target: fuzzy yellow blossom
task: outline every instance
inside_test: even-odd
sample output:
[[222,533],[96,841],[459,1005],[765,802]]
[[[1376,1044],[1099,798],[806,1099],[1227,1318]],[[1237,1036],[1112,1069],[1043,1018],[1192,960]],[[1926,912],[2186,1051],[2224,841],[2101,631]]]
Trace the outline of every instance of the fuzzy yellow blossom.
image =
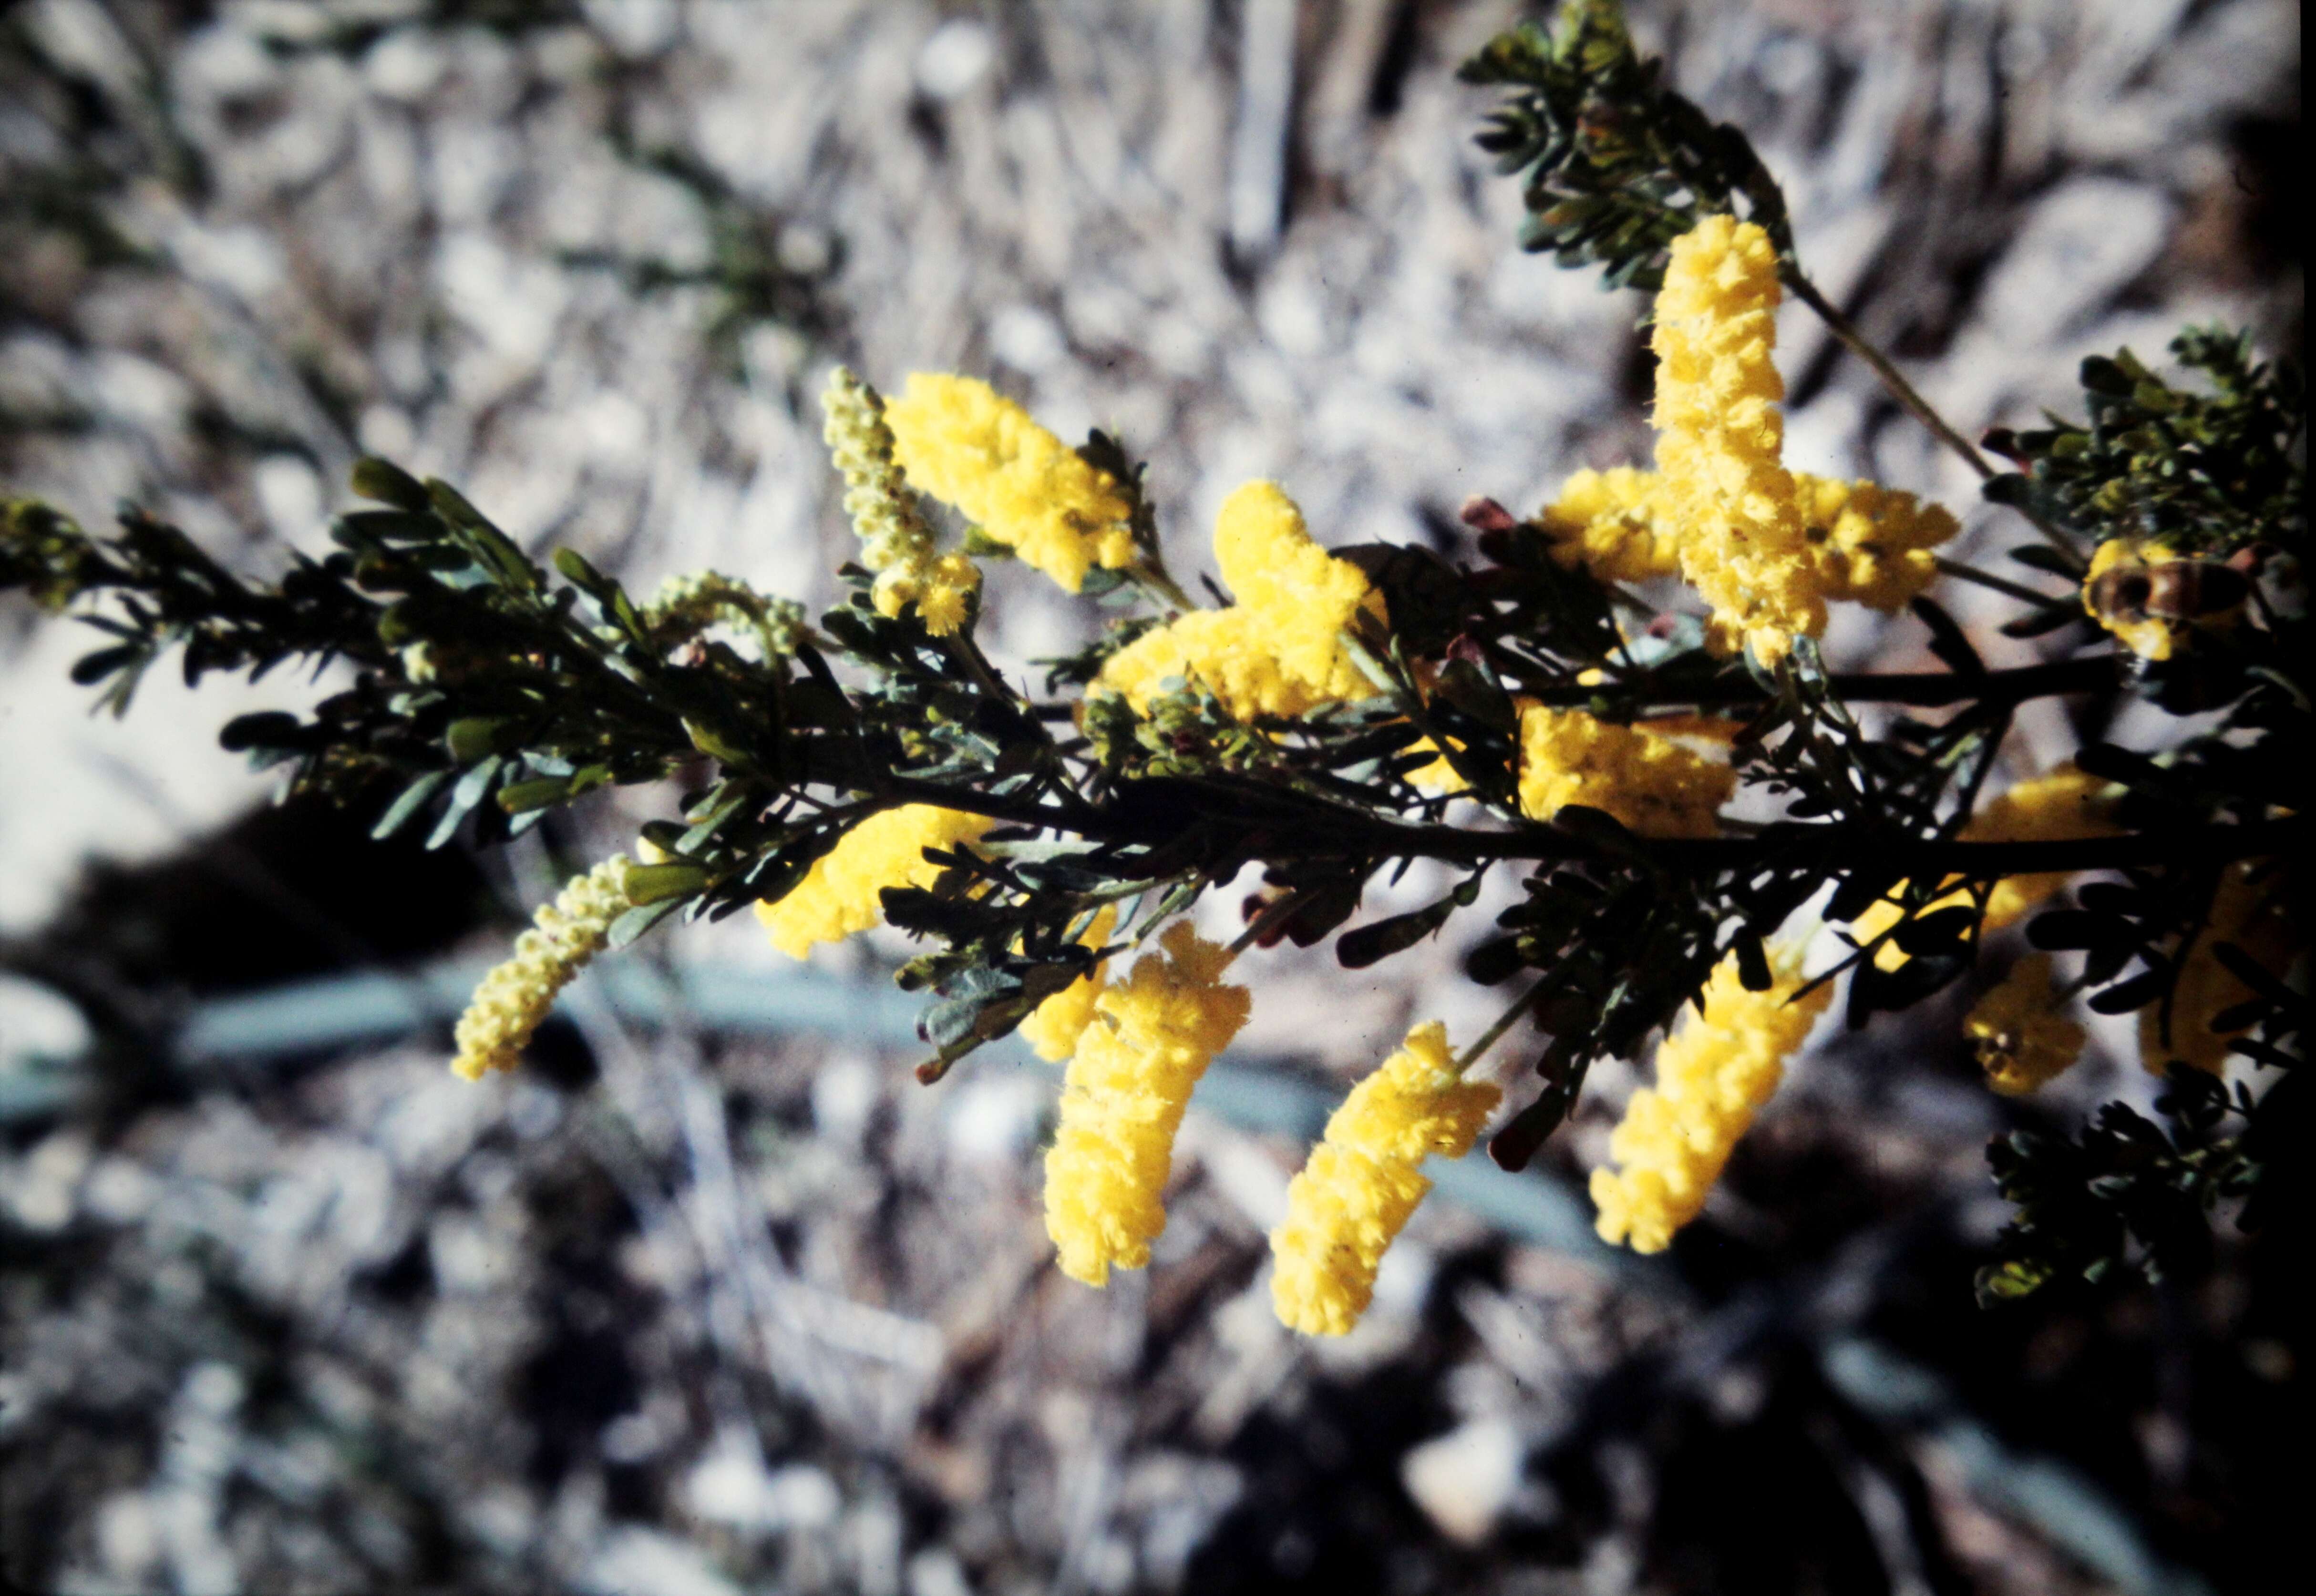
[[1243,485],[1227,499],[1218,514],[1213,543],[1218,566],[1236,601],[1229,608],[1189,612],[1140,637],[1107,661],[1097,684],[1143,709],[1174,681],[1200,683],[1243,721],[1261,715],[1293,716],[1328,703],[1367,696],[1373,689],[1342,647],[1339,636],[1356,613],[1381,602],[1358,567],[1330,554],[1311,537],[1298,508],[1276,483],[1259,481]]
[[1285,672],[1344,696],[1365,684],[1342,649],[1340,635],[1360,608],[1376,601],[1365,574],[1352,563],[1331,554],[1312,538],[1300,509],[1277,483],[1259,480],[1243,484],[1225,500],[1217,515],[1212,545],[1221,574],[1239,608],[1260,617],[1271,629],[1274,651]]
[[1247,990],[1217,980],[1230,956],[1225,948],[1198,937],[1187,922],[1178,922],[1161,938],[1164,953],[1138,959],[1127,979],[1100,994],[1066,1071],[1055,1142],[1047,1156],[1045,1201],[1047,1228],[1064,1272],[1091,1286],[1105,1286],[1111,1267],[1142,1268],[1166,1220],[1161,1197],[1171,1169],[1171,1146],[1191,1092],[1210,1061],[1243,1026],[1250,1010]]
[[1642,727],[1605,723],[1580,710],[1555,710],[1530,704],[1520,715],[1521,749],[1519,791],[1523,812],[1545,820],[1564,805],[1580,804],[1604,811],[1640,835],[1662,838],[1697,838],[1714,835],[1715,811],[1734,794],[1735,771]]
[[1860,602],[1884,613],[1894,613],[1929,586],[1938,574],[1933,549],[1956,535],[1960,524],[1944,507],[1921,501],[1912,494],[1863,480],[1846,481],[1795,473],[1795,483],[1805,533],[1815,552],[1827,598]]
[[[2118,831],[2109,814],[2106,795],[2109,783],[2083,772],[2069,760],[2042,776],[2018,784],[1981,807],[1959,835],[1968,841],[2052,841],[2111,836]],[[2017,922],[2062,888],[2068,873],[2050,872],[2009,876],[1998,882],[1991,891],[1983,919],[1983,931],[1989,935]],[[1902,911],[1885,899],[1870,906],[1855,922],[1855,932],[1861,943],[1880,935],[1897,923]],[[1893,943],[1885,943],[1875,958],[1879,967],[1893,971],[1908,957]],[[1968,892],[1958,889],[1929,907],[1935,909],[1968,904]]]
[[1097,688],[1123,695],[1137,710],[1146,710],[1151,701],[1180,685],[1202,685],[1243,722],[1263,716],[1294,716],[1334,700],[1323,687],[1287,672],[1281,665],[1261,616],[1234,606],[1225,609],[1190,611],[1145,634],[1109,659],[1097,680]]
[[2273,874],[2258,883],[2249,878],[2254,864],[2240,863],[2225,867],[2214,895],[2207,925],[2182,960],[2172,996],[2167,1042],[2160,1002],[2142,1009],[2138,1016],[2142,1064],[2151,1072],[2159,1073],[2174,1060],[2214,1075],[2224,1070],[2233,1033],[2215,1031],[2211,1022],[2223,1011],[2255,996],[2251,989],[2220,961],[2214,950],[2220,942],[2232,944],[2263,968],[2279,975],[2288,968],[2296,947],[2282,882]]
[[1998,1093],[2013,1096],[2031,1093],[2065,1071],[2080,1056],[2086,1036],[2084,1028],[2061,1013],[2051,983],[2052,962],[2048,954],[2036,953],[2020,959],[2005,979],[1979,999],[1964,1025],[1990,1086]]
[[[1094,1015],[1096,1003],[1106,986],[1106,961],[1100,961],[1065,988],[1044,999],[1020,1026],[1020,1033],[1047,1062],[1059,1062],[1072,1056],[1079,1038]],[[1105,906],[1097,912],[1082,940],[1084,946],[1099,948],[1106,944],[1116,925],[1117,911],[1114,906]]]
[[1443,1024],[1433,1021],[1410,1032],[1401,1050],[1357,1086],[1330,1118],[1323,1139],[1288,1187],[1287,1219],[1271,1235],[1274,1307],[1282,1324],[1309,1335],[1348,1334],[1368,1306],[1382,1257],[1431,1185],[1419,1168],[1426,1156],[1464,1157],[1501,1095],[1493,1084],[1464,1082],[1452,1064]]
[[1775,250],[1762,227],[1718,214],[1673,242],[1655,312],[1657,465],[1680,533],[1677,547],[1683,573],[1713,607],[1711,634],[1723,648],[1746,643],[1765,661],[1781,659],[1796,635],[1818,635],[1825,624],[1824,580],[1803,525],[1794,480],[1782,463],[1784,386],[1774,364],[1774,314],[1781,296]]
[[[1791,476],[1804,536],[1824,598],[1853,600],[1892,614],[1929,586],[1937,575],[1934,548],[1957,534],[1959,522],[1944,508],[1867,481],[1847,481],[1796,472]],[[1658,473],[1620,466],[1606,472],[1579,471],[1563,483],[1559,500],[1540,512],[1537,523],[1561,564],[1581,564],[1603,581],[1635,582],[1680,574],[1682,536],[1679,505]]]
[[923,856],[926,848],[947,849],[977,839],[993,822],[983,817],[926,804],[910,804],[877,812],[852,828],[829,852],[815,861],[806,877],[778,902],[757,902],[755,911],[776,947],[790,957],[802,959],[818,943],[838,941],[878,924],[882,918],[881,891],[887,888],[931,886],[942,867]]
[[1832,995],[1830,983],[1795,999],[1803,982],[1789,961],[1780,961],[1771,988],[1757,994],[1744,989],[1733,955],[1716,965],[1706,989],[1703,1015],[1688,1013],[1656,1051],[1654,1086],[1636,1090],[1610,1139],[1609,1156],[1621,1168],[1594,1170],[1589,1189],[1598,1210],[1596,1228],[1602,1239],[1649,1254],[1664,1249],[1676,1230],[1697,1215],[1737,1143],[1781,1079],[1784,1060],[1800,1047]]
[[1557,500],[1540,512],[1537,523],[1549,541],[1554,558],[1564,566],[1581,564],[1604,581],[1638,582],[1680,574],[1677,523],[1670,514],[1671,501],[1656,473],[1620,466],[1605,472],[1581,469],[1563,483]]
[[2182,559],[2176,551],[2131,539],[2111,538],[2102,542],[2094,554],[2084,581],[2082,601],[2086,611],[2127,651],[2154,663],[2169,661],[2181,641],[2184,626],[2179,623],[2147,613],[2141,605],[2101,607],[2093,597],[2102,590],[2102,580],[2112,573],[2138,574]]
[[1114,477],[1095,468],[986,383],[955,375],[914,373],[885,411],[901,466],[917,486],[960,510],[991,538],[1012,545],[1020,557],[1074,593],[1090,568],[1122,568],[1135,559],[1128,503]]
[[561,989],[604,947],[611,923],[631,905],[624,885],[631,861],[618,856],[569,882],[555,900],[538,910],[531,927],[517,937],[512,956],[491,970],[482,980],[455,1027],[456,1053],[450,1068],[461,1077],[475,1081],[489,1071],[513,1068]]
[[877,574],[870,596],[878,613],[894,618],[913,602],[929,634],[946,636],[961,626],[980,581],[978,568],[964,554],[936,555],[931,534],[895,462],[895,442],[882,396],[843,367],[834,369],[823,394],[824,439],[848,485],[843,504],[863,545],[862,563]]

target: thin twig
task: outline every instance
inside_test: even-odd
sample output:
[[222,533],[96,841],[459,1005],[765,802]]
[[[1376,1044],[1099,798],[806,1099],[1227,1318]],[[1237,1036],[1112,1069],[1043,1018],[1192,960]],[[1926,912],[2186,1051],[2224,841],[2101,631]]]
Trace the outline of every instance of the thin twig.
[[1981,570],[1967,563],[1939,555],[1934,557],[1936,567],[1940,573],[2045,607],[2066,602],[2069,596],[2048,594]]
[[1874,370],[1896,400],[1959,457],[1982,479],[1990,479],[1996,474],[1979,450],[1953,428],[1904,377],[1891,361],[1806,277],[1796,272],[1788,280],[1795,296],[1811,307],[1822,320],[1835,337]]
[[[1794,294],[1818,315],[1837,340],[1869,366],[1901,405],[1964,461],[1982,480],[1990,480],[1997,474],[1980,451],[1958,432],[1900,373],[1893,363],[1806,278],[1797,271],[1787,280]],[[2051,545],[2080,568],[2081,555],[2066,536],[2025,506],[2013,506]]]
[[1504,1036],[1541,994],[1552,977],[1547,974],[1530,985],[1481,1036],[1457,1056],[1450,1068],[1459,1075],[1470,1068]]

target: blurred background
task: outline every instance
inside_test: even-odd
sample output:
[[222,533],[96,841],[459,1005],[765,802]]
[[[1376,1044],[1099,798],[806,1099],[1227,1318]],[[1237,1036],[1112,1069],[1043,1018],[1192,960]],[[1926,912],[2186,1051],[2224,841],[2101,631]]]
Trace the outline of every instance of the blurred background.
[[[1037,1203],[1053,1075],[995,1052],[919,1088],[909,1003],[881,979],[905,944],[872,937],[788,965],[743,921],[661,935],[581,984],[519,1074],[469,1086],[446,1074],[448,1020],[533,905],[671,801],[630,790],[486,856],[363,842],[370,816],[287,806],[213,741],[231,714],[306,704],[327,681],[178,689],[159,671],[124,720],[95,719],[66,673],[94,635],[6,599],[0,628],[0,1568],[25,1592],[2195,1592],[2254,1588],[2281,1489],[2258,1445],[2297,1380],[2276,1264],[2230,1239],[2205,1277],[1979,1312],[1969,1280],[2004,1211],[1984,1172],[1987,1138],[2151,1093],[2124,1043],[2024,1104],[1989,1096],[1953,1033],[1967,991],[1850,1035],[1823,1027],[1699,1221],[1656,1261],[1598,1246],[1580,1187],[1638,1072],[1604,1065],[1585,1110],[1524,1178],[1459,1168],[1392,1255],[1373,1314],[1341,1344],[1294,1340],[1270,1316],[1262,1236],[1332,1098],[1421,1017],[1468,1033],[1492,1012],[1448,944],[1354,974],[1285,949],[1243,962],[1256,1015],[1185,1127],[1158,1260],[1096,1294],[1052,1271]],[[1517,253],[1518,197],[1469,141],[1490,101],[1452,67],[1519,12],[1489,0],[1135,0],[1048,6],[731,0],[25,0],[0,7],[0,483],[98,524],[130,499],[245,572],[322,548],[358,453],[448,477],[532,550],[567,544],[637,588],[706,564],[820,602],[850,545],[818,439],[817,388],[840,359],[884,386],[921,368],[987,376],[1067,437],[1100,424],[1144,457],[1178,571],[1199,568],[1215,506],[1249,476],[1283,481],[1323,540],[1458,545],[1467,493],[1533,510],[1570,470],[1646,458],[1644,302]],[[2303,341],[2298,8],[2284,0],[1636,0],[1633,24],[1692,97],[1750,130],[1789,194],[1809,270],[1965,432],[2071,405],[2077,359],[2222,316],[2295,353]],[[1782,323],[1793,464],[1932,493],[1960,511],[1983,564],[2018,536],[1802,310]],[[1090,615],[1048,584],[999,569],[985,636],[1015,671],[1087,634]],[[1844,662],[1925,663],[1920,628],[1844,616],[1829,645]],[[2021,719],[2013,770],[2042,769],[2082,731],[2053,700]],[[1994,661],[2052,647],[1994,635],[2002,600],[1945,593]],[[2161,720],[2132,707],[2107,735],[2151,745]]]

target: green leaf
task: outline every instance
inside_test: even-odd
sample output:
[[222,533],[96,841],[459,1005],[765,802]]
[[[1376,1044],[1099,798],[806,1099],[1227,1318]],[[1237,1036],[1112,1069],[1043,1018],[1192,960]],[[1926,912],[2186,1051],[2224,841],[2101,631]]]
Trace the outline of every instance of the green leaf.
[[279,748],[296,745],[303,728],[297,716],[281,712],[262,712],[234,717],[219,731],[218,742],[227,751],[242,752],[259,748]]
[[631,865],[625,875],[625,892],[632,903],[639,906],[657,903],[664,900],[695,894],[708,883],[709,873],[699,866],[682,862]]
[[444,742],[453,760],[463,766],[521,745],[521,727],[508,717],[468,717],[452,722],[446,730]]
[[570,794],[571,783],[568,777],[550,776],[508,784],[498,792],[496,800],[501,809],[510,814],[521,814],[550,807],[564,801]]
[[428,491],[418,481],[390,462],[376,457],[363,457],[355,462],[351,473],[351,487],[361,497],[394,505],[403,510],[424,515],[433,509]]
[[395,834],[422,810],[428,801],[451,779],[455,773],[446,770],[437,770],[425,773],[411,782],[395,800],[371,829],[370,835],[373,840],[383,841]]
[[680,896],[629,909],[615,918],[609,928],[606,938],[607,947],[615,951],[631,944],[664,919],[682,908],[686,900]]

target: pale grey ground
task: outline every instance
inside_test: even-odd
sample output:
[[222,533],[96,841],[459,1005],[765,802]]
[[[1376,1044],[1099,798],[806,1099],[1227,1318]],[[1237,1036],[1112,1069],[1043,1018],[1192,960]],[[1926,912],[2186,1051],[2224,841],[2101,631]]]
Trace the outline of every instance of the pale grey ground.
[[[95,525],[122,498],[168,516],[237,568],[315,549],[360,451],[449,477],[528,545],[572,545],[640,588],[704,563],[815,600],[846,550],[811,399],[837,358],[883,385],[921,368],[986,375],[1067,436],[1101,424],[1145,457],[1177,568],[1195,571],[1220,498],[1252,475],[1284,482],[1327,542],[1439,540],[1469,492],[1530,509],[1570,470],[1644,457],[1632,298],[1513,249],[1519,199],[1468,142],[1487,99],[1448,70],[1514,13],[1497,4],[966,5],[600,3],[572,24],[501,32],[402,20],[416,4],[226,4],[192,27],[129,1],[38,0],[0,18],[129,117],[85,153],[56,148],[37,102],[0,104],[0,161],[18,173],[86,153],[125,179],[90,200],[158,269],[94,265],[58,230],[7,242],[0,350],[0,473]],[[1161,1265],[1097,1298],[1052,1276],[1035,1210],[1043,1085],[1004,1068],[920,1091],[893,1058],[839,1044],[725,1051],[722,1082],[760,1107],[736,1131],[682,1039],[628,1037],[590,1025],[606,1082],[576,1097],[530,1081],[464,1086],[422,1045],[330,1068],[283,1095],[212,1092],[103,1132],[74,1122],[9,1148],[0,1182],[13,1227],[107,1262],[67,1304],[9,1299],[4,1435],[19,1467],[86,1477],[40,1556],[59,1589],[341,1592],[445,1576],[503,1589],[978,1591],[1165,1589],[1258,1480],[1248,1425],[1289,1424],[1363,1375],[1431,1379],[1441,1445],[1383,1462],[1439,1530],[1378,1588],[1621,1591],[1641,1577],[1645,1474],[1583,1545],[1546,1544],[1555,1507],[1517,1467],[1602,1369],[1665,1329],[1664,1311],[1587,1269],[1529,1247],[1430,1296],[1430,1272],[1488,1244],[1468,1218],[1427,1210],[1360,1335],[1314,1355],[1276,1329],[1254,1260],[1296,1148],[1194,1119]],[[2231,129],[2297,113],[2298,9],[2272,0],[1839,4],[1638,6],[1687,92],[1750,129],[1791,197],[1804,262],[1965,432],[2067,403],[2079,356],[2127,342],[2151,358],[2183,321],[2222,316],[2298,342],[2301,283],[2245,242],[2255,192]],[[268,795],[212,743],[227,715],[298,699],[294,682],[185,692],[157,678],[124,723],[91,721],[64,674],[84,635],[0,608],[0,932],[36,931],[93,852],[129,860],[170,853]],[[1282,956],[1260,970],[1252,1045],[1347,1071],[1377,1059],[1410,1017],[1485,1018],[1442,953],[1361,979]],[[1782,322],[1793,463],[1974,502],[1969,482],[1795,306]],[[637,293],[618,266],[706,264],[712,219],[694,192],[619,155],[610,131],[704,162],[821,321],[706,337],[714,289]],[[1804,1071],[1795,1123],[1841,1113],[1892,1180],[1982,1202],[1986,1108],[1942,1086],[1869,1110]],[[526,1467],[538,1427],[504,1396],[545,1347],[620,1340],[632,1405],[594,1413],[552,1482]],[[2066,1589],[2049,1552],[1947,1484],[1939,1510],[1986,1589]],[[994,652],[1017,665],[1082,635],[1086,613],[1029,572],[993,579]],[[290,1324],[297,1414],[250,1383],[235,1316]],[[20,989],[0,990],[0,1051],[68,1046],[72,1024]],[[773,962],[739,924],[670,939],[676,959]],[[1837,653],[1905,660],[1918,636],[1843,622]],[[361,1281],[414,1255],[432,1281],[414,1300],[379,1300]],[[2022,725],[2018,767],[2046,764],[2071,735],[2055,709]],[[549,1256],[598,1224],[625,1232],[570,1281]],[[1977,512],[1966,546],[1991,566],[2020,530]],[[546,891],[543,860],[521,850],[502,879],[512,901]],[[642,794],[595,822],[603,847],[665,798]],[[177,143],[207,170],[206,195],[165,178]],[[653,1480],[641,1511],[606,1494],[619,1472]],[[334,23],[380,22],[360,49],[328,48]],[[1966,619],[2002,613],[1966,588],[1945,595]],[[1991,660],[2030,657],[1982,627]]]

